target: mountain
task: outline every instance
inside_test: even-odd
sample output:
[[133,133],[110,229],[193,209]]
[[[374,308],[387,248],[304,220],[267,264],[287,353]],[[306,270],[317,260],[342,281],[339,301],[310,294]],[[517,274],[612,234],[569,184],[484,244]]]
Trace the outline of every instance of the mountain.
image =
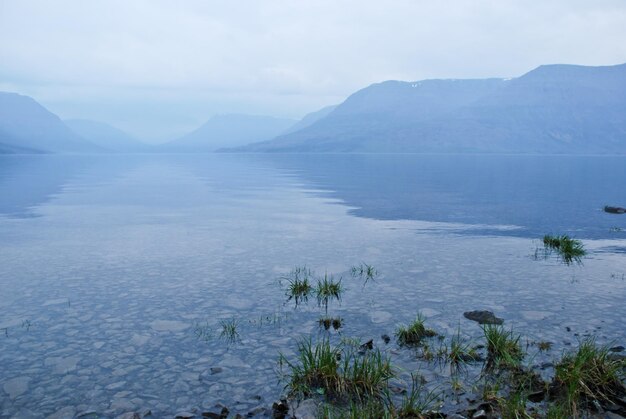
[[414,82],[388,81],[370,86],[355,93],[325,117],[309,126],[266,142],[254,144],[240,149],[246,151],[275,152],[418,152],[547,153],[626,153],[626,64],[614,66],[592,67],[568,65],[552,65],[542,66],[515,79],[453,80],[429,80]]
[[131,136],[123,131],[115,127],[105,123],[96,121],[80,119],[64,120],[64,123],[79,136],[105,149],[117,152],[141,152],[149,150],[149,146],[135,139]]
[[203,152],[212,151],[225,147],[235,147],[259,141],[269,140],[284,132],[297,121],[287,119],[282,119],[264,116],[232,114],[214,116],[199,128],[180,138],[162,145],[161,150],[168,151],[191,152],[199,151]]
[[73,132],[61,121],[59,117],[49,111],[30,97],[8,92],[0,92],[0,142],[6,150],[14,149],[21,150],[30,149],[41,152],[99,152],[101,148],[85,140]]
[[298,131],[311,125],[319,120],[324,118],[330,114],[338,105],[330,105],[332,106],[327,106],[317,111],[312,112],[306,115],[301,119],[284,132],[283,131],[282,135],[286,135]]

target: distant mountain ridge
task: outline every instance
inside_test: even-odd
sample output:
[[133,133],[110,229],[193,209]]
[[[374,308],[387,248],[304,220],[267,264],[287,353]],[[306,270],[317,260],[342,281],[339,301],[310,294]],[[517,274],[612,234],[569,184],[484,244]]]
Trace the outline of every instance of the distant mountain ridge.
[[305,128],[276,138],[272,140],[243,147],[237,151],[274,152],[407,152],[550,153],[626,153],[626,64],[613,66],[591,67],[568,65],[544,65],[515,79],[450,80],[427,80],[415,82],[389,81],[372,85],[353,94],[325,117]]
[[300,120],[294,124],[281,135],[284,135],[298,131],[311,125],[319,120],[324,118],[334,111],[337,105],[331,105],[318,110],[307,114]]
[[59,117],[49,111],[30,97],[8,92],[0,92],[0,143],[7,152],[67,152],[99,152],[103,149],[85,140],[73,132],[61,121]]
[[67,126],[79,136],[104,149],[115,152],[142,152],[150,150],[150,146],[137,140],[125,132],[113,126],[103,122],[83,119],[71,119],[63,121]]
[[413,82],[387,81],[371,85],[352,94],[340,105],[327,107],[307,115],[299,121],[263,116],[230,114],[214,116],[201,126],[183,137],[158,146],[151,146],[141,143],[122,131],[104,123],[82,120],[63,121],[32,98],[14,93],[0,92],[0,153],[97,153],[114,151],[121,152],[205,152],[222,151],[271,152],[472,153],[591,154],[626,154],[626,64],[596,67],[557,64],[541,66],[519,77],[511,79],[436,79]]
[[197,129],[182,137],[164,144],[159,147],[162,151],[185,152],[211,152],[224,147],[235,147],[259,141],[269,140],[283,133],[297,121],[289,119],[276,118],[267,116],[236,114],[215,115]]

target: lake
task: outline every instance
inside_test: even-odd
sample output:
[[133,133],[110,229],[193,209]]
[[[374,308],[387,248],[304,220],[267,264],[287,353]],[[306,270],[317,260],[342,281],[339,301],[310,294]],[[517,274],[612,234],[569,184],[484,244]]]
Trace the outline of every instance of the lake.
[[[603,205],[626,206],[626,157],[450,155],[212,155],[0,156],[0,417],[72,417],[114,417],[126,412],[150,410],[155,417],[168,417],[182,411],[206,411],[219,401],[241,415],[279,399],[286,383],[279,380],[278,354],[293,357],[300,337],[371,340],[400,368],[396,384],[403,387],[418,368],[433,387],[449,380],[449,372],[417,357],[414,351],[398,346],[392,338],[397,326],[423,312],[429,325],[446,336],[459,332],[469,340],[479,341],[483,331],[462,312],[484,308],[505,319],[505,324],[523,336],[535,363],[552,361],[586,335],[596,336],[599,344],[626,345],[626,216],[603,213]],[[311,300],[296,307],[285,295],[286,277],[297,266],[307,266],[319,276],[341,277],[346,290],[341,300],[329,303],[328,314],[343,319],[340,331],[325,331],[317,322],[325,310]],[[536,258],[543,234],[566,234],[582,240],[588,253],[582,265],[565,265],[555,258]],[[364,263],[373,265],[380,274],[371,282],[351,274],[351,267]],[[551,351],[539,352],[533,349],[540,339],[553,343]],[[237,336],[222,335],[224,323],[237,325]]]

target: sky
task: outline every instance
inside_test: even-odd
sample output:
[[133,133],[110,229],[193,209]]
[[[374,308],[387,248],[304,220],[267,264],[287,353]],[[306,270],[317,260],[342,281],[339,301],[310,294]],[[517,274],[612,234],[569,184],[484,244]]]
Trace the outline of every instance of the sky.
[[352,93],[371,84],[390,79],[412,81],[430,78],[516,77],[542,64],[563,63],[586,65],[612,65],[626,62],[626,0],[516,0],[453,0],[443,1],[399,0],[381,1],[359,0],[168,1],[152,0],[58,0],[52,1],[0,0],[0,91],[11,91],[31,96],[63,119],[82,118],[107,122],[147,142],[166,142],[195,128],[215,114],[243,113],[300,119],[306,113],[341,102]]

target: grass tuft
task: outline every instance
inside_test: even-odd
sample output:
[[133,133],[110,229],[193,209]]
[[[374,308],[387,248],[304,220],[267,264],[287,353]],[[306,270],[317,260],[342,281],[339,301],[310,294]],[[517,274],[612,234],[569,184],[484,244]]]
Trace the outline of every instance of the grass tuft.
[[323,279],[319,279],[316,286],[315,290],[319,307],[324,306],[326,313],[328,310],[328,304],[332,299],[339,301],[344,291],[343,286],[341,282],[341,277],[339,280],[335,281],[332,275],[330,276],[325,274]]
[[313,274],[311,270],[305,266],[294,268],[288,276],[284,278],[288,283],[287,291],[288,301],[293,298],[297,307],[302,302],[307,302],[309,296],[313,290],[310,280]]
[[569,265],[573,263],[582,264],[582,257],[586,255],[586,251],[581,240],[573,239],[566,235],[556,236],[546,235],[543,237],[544,251],[547,257],[553,251],[557,253],[565,264]]
[[606,402],[610,403],[626,395],[626,390],[622,381],[625,377],[626,360],[611,358],[609,347],[596,345],[595,338],[587,338],[581,342],[577,350],[566,354],[555,367],[555,375],[552,385],[553,390],[561,400],[564,409],[572,415],[577,416],[579,408],[584,407],[595,401]]
[[511,330],[509,331],[505,330],[503,326],[497,325],[483,325],[483,331],[487,344],[487,367],[514,367],[518,365],[524,356],[520,343],[520,335],[516,334]]
[[475,346],[472,346],[471,342],[466,340],[461,334],[459,327],[456,334],[451,337],[449,345],[443,341],[437,354],[438,358],[451,365],[452,371],[456,371],[468,363],[473,362],[481,361],[482,357]]
[[434,410],[439,399],[438,395],[432,391],[427,391],[424,387],[424,383],[421,376],[415,374],[411,374],[412,380],[411,388],[403,398],[402,402],[398,409],[397,414],[397,418],[424,418],[428,416],[428,413]]
[[221,320],[220,323],[221,329],[220,338],[224,339],[231,343],[239,340],[239,336],[238,327],[239,323],[236,319],[232,318],[232,319]]
[[321,394],[332,400],[355,401],[360,402],[371,399],[382,399],[384,395],[389,379],[394,377],[389,359],[377,349],[360,354],[351,346],[332,346],[327,338],[314,344],[309,340],[303,340],[298,343],[298,355],[296,361],[292,362],[281,355],[279,362],[281,368],[285,366],[289,369],[287,386],[292,394],[307,396],[311,394]]
[[325,330],[329,330],[332,327],[333,330],[339,330],[342,326],[343,319],[339,318],[340,317],[335,318],[329,317],[321,317],[318,321],[319,325],[325,329]]
[[365,284],[371,280],[374,280],[379,274],[376,268],[372,265],[370,265],[365,263],[361,263],[357,266],[352,266],[350,271],[353,278],[357,278],[357,277],[365,279]]
[[436,336],[437,334],[434,330],[426,328],[425,325],[426,318],[420,311],[417,315],[414,321],[407,326],[401,326],[397,329],[396,334],[399,345],[419,345],[422,343],[423,339]]

